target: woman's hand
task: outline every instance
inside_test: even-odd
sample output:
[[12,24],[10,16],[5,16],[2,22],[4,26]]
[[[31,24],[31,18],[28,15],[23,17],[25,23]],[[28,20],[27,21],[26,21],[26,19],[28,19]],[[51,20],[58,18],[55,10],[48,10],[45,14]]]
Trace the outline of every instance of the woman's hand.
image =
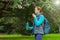
[[34,14],[31,15],[34,17],[36,17],[36,15]]

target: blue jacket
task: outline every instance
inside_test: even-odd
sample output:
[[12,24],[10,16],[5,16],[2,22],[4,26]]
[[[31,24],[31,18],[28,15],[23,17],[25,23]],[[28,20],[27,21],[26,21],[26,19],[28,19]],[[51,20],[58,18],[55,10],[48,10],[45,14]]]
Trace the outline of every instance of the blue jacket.
[[[36,14],[36,17],[34,18],[34,22],[36,26],[37,27],[41,25],[44,21],[44,16],[40,14]],[[38,18],[38,16],[39,16],[39,17]]]
[[34,25],[33,23],[32,27],[29,27],[28,21],[26,27],[27,31],[29,28],[30,30],[34,29],[34,34],[40,33],[43,34],[43,28],[40,27],[40,26],[44,21],[44,16],[40,14],[35,14],[36,16],[34,19]]

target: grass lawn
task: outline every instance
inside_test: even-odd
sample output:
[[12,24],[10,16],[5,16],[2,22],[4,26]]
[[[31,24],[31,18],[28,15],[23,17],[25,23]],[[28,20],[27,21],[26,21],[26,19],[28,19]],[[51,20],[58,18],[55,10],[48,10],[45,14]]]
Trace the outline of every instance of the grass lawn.
[[[11,35],[0,35],[0,40],[34,40],[34,36],[26,36],[17,34],[13,34]],[[60,40],[60,34],[47,34],[43,36],[43,40]]]

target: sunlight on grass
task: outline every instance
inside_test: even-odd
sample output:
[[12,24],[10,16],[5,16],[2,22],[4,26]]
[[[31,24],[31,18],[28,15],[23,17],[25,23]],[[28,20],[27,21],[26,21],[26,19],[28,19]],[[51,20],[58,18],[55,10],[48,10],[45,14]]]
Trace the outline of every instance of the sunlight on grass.
[[[31,35],[32,36],[27,36],[16,34],[11,34],[13,35],[9,34],[11,35],[0,35],[0,40],[34,40],[34,34],[33,36]],[[43,40],[60,40],[60,34],[45,34],[47,35],[43,35]]]

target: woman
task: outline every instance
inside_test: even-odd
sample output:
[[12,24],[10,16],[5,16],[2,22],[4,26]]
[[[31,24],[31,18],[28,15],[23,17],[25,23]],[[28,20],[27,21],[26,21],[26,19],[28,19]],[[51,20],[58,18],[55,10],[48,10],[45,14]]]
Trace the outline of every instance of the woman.
[[[33,27],[31,27],[31,29],[33,29],[34,31],[35,38],[36,40],[42,40],[42,37],[44,33],[44,31],[43,31],[43,26],[44,26],[44,16],[43,15],[41,15],[41,8],[38,6],[36,6],[34,12],[35,12],[35,14],[32,14],[34,20],[33,22],[34,24],[33,24]],[[27,26],[27,30],[29,25]],[[29,28],[30,28],[30,27]]]

